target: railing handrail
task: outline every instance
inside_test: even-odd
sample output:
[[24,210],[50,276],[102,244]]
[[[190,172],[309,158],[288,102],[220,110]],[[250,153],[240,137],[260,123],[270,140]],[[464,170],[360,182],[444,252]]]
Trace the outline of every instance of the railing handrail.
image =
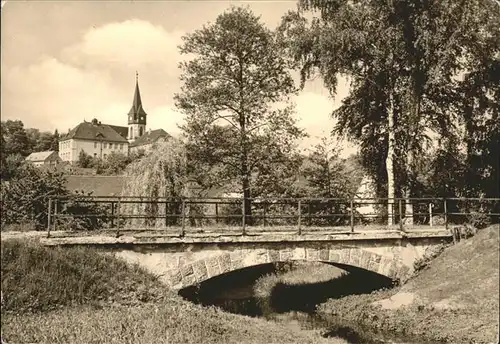
[[[181,235],[184,235],[187,220],[199,219],[208,220],[216,219],[216,225],[221,220],[241,219],[241,228],[244,235],[247,226],[258,225],[258,220],[262,219],[266,228],[266,221],[277,219],[284,222],[287,227],[290,219],[297,219],[295,224],[299,235],[303,233],[305,227],[313,227],[325,223],[329,226],[337,226],[343,223],[348,219],[350,231],[354,232],[355,220],[371,219],[376,218],[393,220],[387,222],[387,226],[395,226],[399,218],[399,230],[404,231],[407,224],[402,222],[409,214],[411,219],[420,218],[421,223],[428,223],[431,227],[435,218],[441,215],[444,219],[444,226],[447,230],[450,217],[471,214],[475,212],[455,212],[456,205],[450,209],[450,203],[457,201],[472,201],[480,205],[486,202],[499,202],[500,198],[451,198],[441,197],[403,198],[399,197],[391,198],[328,198],[308,197],[286,198],[273,197],[265,198],[223,197],[181,197],[177,198],[133,196],[103,196],[81,195],[76,194],[71,196],[59,196],[50,197],[48,201],[48,237],[51,230],[55,230],[58,220],[66,218],[74,218],[99,219],[105,223],[110,221],[113,228],[115,224],[118,237],[122,220],[137,219],[145,219],[149,221],[164,219],[166,228],[175,225],[175,219],[181,219]],[[68,212],[68,208],[63,206],[66,201],[70,202],[74,201],[83,203],[108,204],[111,210],[111,214],[106,213],[106,207],[98,213],[78,213],[78,209],[73,209]],[[202,214],[191,214],[193,204],[206,204],[215,206],[215,215],[202,212]],[[157,205],[152,209],[139,209],[139,213],[121,212],[122,206],[138,204],[146,205],[151,204]],[[359,212],[365,206],[379,204],[388,205],[388,211],[384,214],[378,213],[374,208],[373,212]],[[239,210],[233,210],[234,214],[220,214],[218,210],[220,205],[231,205],[239,205]],[[248,201],[257,208],[247,213],[246,204]],[[169,208],[168,203],[182,205],[182,210]],[[499,216],[494,208],[484,214],[490,216]],[[408,212],[406,208],[409,203],[418,207]],[[286,209],[279,208],[273,210],[273,205],[285,205]],[[342,210],[332,207],[334,204],[346,206]],[[428,205],[428,211],[422,212],[421,205]],[[311,223],[315,219],[323,219],[320,222]],[[320,209],[315,203],[319,201]],[[403,217],[403,204],[405,208]]]
[[[244,197],[181,197],[177,198],[171,197],[132,196],[102,196],[84,195],[72,194],[74,195],[60,196],[53,196],[52,199],[64,200],[65,199],[72,200],[76,197],[79,199],[100,199],[119,200],[130,199],[143,200],[152,199],[164,201],[168,200],[181,202],[184,200],[198,200],[202,201],[211,200],[229,200],[236,201],[245,199]],[[500,198],[484,197],[464,197],[460,198],[454,197],[412,197],[408,198],[400,197],[389,198],[373,197],[358,197],[354,196],[352,199],[356,201],[387,201],[392,200],[397,201],[401,200],[418,201],[440,201],[444,200],[457,201],[500,201]],[[333,201],[342,201],[346,203],[350,202],[351,198],[334,198],[308,197],[298,197],[294,198],[278,197],[251,197],[246,199],[252,201]]]

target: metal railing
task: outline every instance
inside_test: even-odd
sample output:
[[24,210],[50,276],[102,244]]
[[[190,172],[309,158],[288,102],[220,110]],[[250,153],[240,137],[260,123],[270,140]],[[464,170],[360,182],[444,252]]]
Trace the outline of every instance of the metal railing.
[[[136,231],[165,230],[182,236],[189,230],[199,231],[208,228],[236,231],[246,235],[249,230],[265,231],[292,230],[298,233],[328,229],[354,232],[356,228],[392,228],[402,231],[416,227],[442,227],[447,229],[450,224],[459,224],[469,221],[475,217],[492,222],[497,222],[500,218],[500,198],[372,198],[354,198],[350,199],[326,198],[256,198],[252,199],[234,198],[152,198],[129,196],[112,197],[80,196],[76,198],[68,197],[58,197],[50,199],[48,203],[48,235],[59,228],[72,229],[116,231],[117,236],[124,231]],[[244,208],[250,204],[249,210]]]

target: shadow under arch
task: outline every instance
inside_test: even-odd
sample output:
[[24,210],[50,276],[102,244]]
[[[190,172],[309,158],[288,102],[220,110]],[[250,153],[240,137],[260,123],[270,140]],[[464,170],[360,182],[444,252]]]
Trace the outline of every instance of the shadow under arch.
[[277,283],[272,289],[267,302],[272,311],[276,313],[283,313],[291,311],[299,311],[312,314],[316,311],[317,305],[325,302],[329,299],[335,299],[350,295],[356,295],[369,293],[378,290],[386,288],[392,288],[399,282],[388,277],[369,270],[358,267],[340,263],[320,261],[322,263],[334,266],[346,271],[344,275],[327,281],[312,283],[302,283],[298,284],[286,283]]
[[[317,305],[326,301],[331,298],[337,298],[349,295],[368,293],[377,289],[394,287],[395,282],[390,278],[362,268],[345,264],[325,261],[295,260],[259,264],[238,269],[218,275],[191,286],[179,290],[178,294],[184,298],[197,304],[218,306],[230,312],[253,316],[261,316],[268,312],[281,313],[292,311],[299,311],[309,313],[314,313]],[[289,283],[277,283],[272,287],[266,300],[257,300],[253,292],[254,283],[261,277],[265,275],[279,272],[285,265],[298,263],[321,263],[336,267],[347,272],[339,277],[324,282],[293,284]]]

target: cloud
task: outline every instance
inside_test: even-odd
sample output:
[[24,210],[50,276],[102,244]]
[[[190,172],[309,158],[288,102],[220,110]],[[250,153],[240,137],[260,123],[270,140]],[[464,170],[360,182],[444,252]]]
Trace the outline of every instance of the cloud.
[[[89,120],[95,117],[105,123],[120,125],[126,125],[126,116],[132,101],[135,70],[139,70],[141,75],[141,89],[146,110],[151,116],[151,125],[157,124],[168,131],[177,129],[172,120],[173,107],[172,96],[178,84],[177,63],[181,58],[176,46],[180,43],[181,32],[167,32],[162,28],[141,20],[129,20],[119,23],[113,23],[90,29],[82,35],[80,41],[63,49],[61,53],[50,56],[43,56],[35,63],[27,65],[7,66],[2,72],[2,93],[3,97],[2,112],[5,118],[17,118],[23,120],[26,126],[49,130],[56,128],[63,131],[72,128],[85,119]],[[166,117],[162,118],[162,113],[167,113]]]
[[74,45],[67,48],[63,51],[64,56],[70,60],[76,61],[82,63],[81,59],[98,61],[103,64],[117,64],[127,68],[137,68],[147,65],[162,65],[167,68],[171,68],[173,63],[175,66],[181,58],[177,47],[182,42],[181,38],[184,33],[180,31],[168,32],[160,26],[156,26],[146,21],[134,19],[122,22],[107,24],[96,28],[92,28],[85,33],[81,41]]

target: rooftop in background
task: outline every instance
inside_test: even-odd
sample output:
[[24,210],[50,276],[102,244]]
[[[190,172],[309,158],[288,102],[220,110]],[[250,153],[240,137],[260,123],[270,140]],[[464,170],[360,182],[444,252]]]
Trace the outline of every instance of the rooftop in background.
[[67,188],[72,192],[79,191],[83,191],[86,193],[92,192],[92,195],[97,196],[121,196],[123,187],[126,183],[131,181],[131,178],[126,176],[106,176],[84,175],[69,175],[67,178]]
[[128,128],[126,127],[104,124],[93,118],[92,122],[88,122],[84,121],[71,130],[70,130],[68,134],[61,138],[60,141],[71,139],[92,140],[90,141],[100,140],[104,140],[113,142],[128,143],[126,137],[128,132]]
[[53,151],[45,151],[41,152],[36,152],[32,153],[27,157],[26,158],[27,161],[38,162],[44,161],[48,158],[53,154],[56,153],[57,155],[57,152]]
[[161,138],[168,138],[172,137],[172,136],[162,129],[158,129],[156,130],[148,131],[143,135],[139,137],[133,142],[130,145],[130,147],[137,147],[145,145],[152,144],[156,142]]

